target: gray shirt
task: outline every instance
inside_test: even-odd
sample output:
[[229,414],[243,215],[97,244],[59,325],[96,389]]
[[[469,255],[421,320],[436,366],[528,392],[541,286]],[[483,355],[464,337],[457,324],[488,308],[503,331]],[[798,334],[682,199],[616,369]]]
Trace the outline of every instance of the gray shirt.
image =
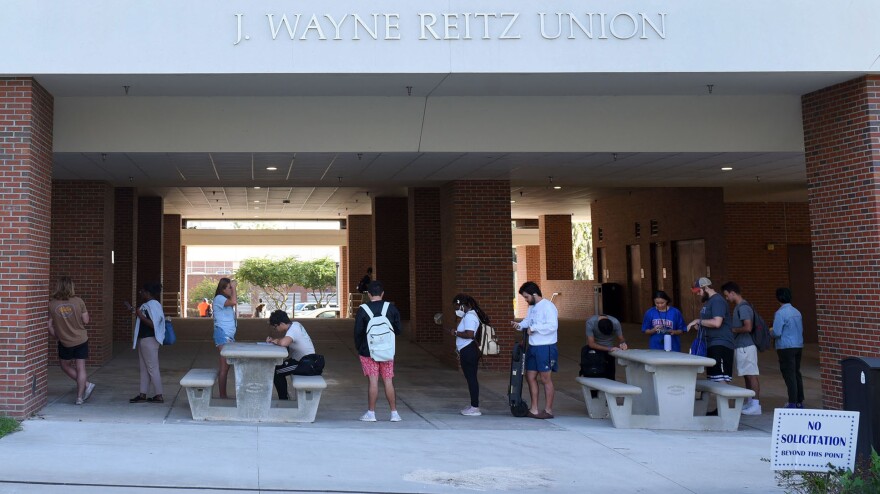
[[619,320],[611,316],[604,316],[612,322],[613,328],[612,334],[608,335],[604,335],[598,328],[599,316],[593,316],[586,321],[586,335],[588,339],[592,335],[595,342],[599,345],[610,347],[616,346],[614,343],[616,337],[622,338],[622,328]]
[[[741,303],[737,304],[733,311],[731,324],[734,329],[742,328],[744,325],[744,321],[753,321],[754,312],[748,302],[744,300]],[[735,348],[744,348],[755,345],[752,337],[751,333],[734,333],[734,340]]]
[[720,294],[716,293],[704,304],[699,315],[701,320],[708,320],[717,317],[722,317],[722,324],[720,328],[714,328],[704,327],[706,335],[708,347],[715,346],[723,346],[734,350],[734,335],[731,329],[731,319],[728,311],[729,307],[726,301]]

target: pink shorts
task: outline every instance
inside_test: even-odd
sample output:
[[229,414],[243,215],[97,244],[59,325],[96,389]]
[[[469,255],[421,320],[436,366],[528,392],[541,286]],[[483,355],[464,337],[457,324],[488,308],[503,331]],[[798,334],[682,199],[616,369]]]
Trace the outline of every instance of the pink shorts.
[[391,379],[394,375],[394,361],[389,361],[377,362],[369,357],[359,356],[363,371],[365,376],[380,376],[384,379]]

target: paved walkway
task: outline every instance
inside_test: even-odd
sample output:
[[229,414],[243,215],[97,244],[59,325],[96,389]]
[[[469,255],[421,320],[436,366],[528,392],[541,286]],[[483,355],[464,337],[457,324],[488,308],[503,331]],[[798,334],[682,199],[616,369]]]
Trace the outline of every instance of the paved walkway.
[[[769,456],[772,408],[785,401],[774,355],[762,355],[765,415],[743,418],[740,430],[730,434],[612,429],[610,421],[587,419],[579,386],[574,381],[582,336],[580,321],[563,321],[560,337],[561,371],[557,376],[556,419],[544,421],[510,416],[506,403],[507,373],[482,371],[480,375],[483,417],[462,417],[457,411],[467,404],[467,391],[461,372],[443,364],[434,353],[452,351],[399,341],[396,384],[402,423],[387,422],[388,408],[380,394],[377,424],[356,421],[365,408],[365,385],[352,345],[349,321],[306,324],[319,352],[326,355],[328,388],[324,394],[315,424],[247,424],[191,421],[185,396],[176,383],[189,368],[216,366],[216,352],[210,342],[198,341],[204,328],[183,328],[180,343],[162,350],[161,359],[166,404],[128,404],[128,399],[137,393],[138,375],[136,353],[119,347],[110,363],[92,371],[91,380],[99,386],[85,406],[73,406],[74,388],[56,367],[50,368],[50,403],[35,417],[23,423],[23,430],[0,440],[0,493],[308,492],[448,492],[461,490],[571,492],[778,492],[769,464],[760,460]],[[819,403],[818,371],[809,351],[804,371],[809,403]],[[258,326],[241,329],[239,340],[258,340],[268,333]],[[638,347],[642,340],[628,327],[628,339]]]

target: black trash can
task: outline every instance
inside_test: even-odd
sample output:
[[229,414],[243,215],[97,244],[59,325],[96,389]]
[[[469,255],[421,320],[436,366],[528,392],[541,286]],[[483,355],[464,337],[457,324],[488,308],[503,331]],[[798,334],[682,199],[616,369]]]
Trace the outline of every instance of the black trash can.
[[606,315],[613,316],[619,320],[623,320],[624,314],[624,291],[622,285],[614,283],[603,283],[601,288],[602,298],[602,312]]
[[860,412],[857,448],[857,462],[869,461],[872,447],[880,453],[880,358],[852,357],[841,360],[842,371],[843,405],[844,410]]

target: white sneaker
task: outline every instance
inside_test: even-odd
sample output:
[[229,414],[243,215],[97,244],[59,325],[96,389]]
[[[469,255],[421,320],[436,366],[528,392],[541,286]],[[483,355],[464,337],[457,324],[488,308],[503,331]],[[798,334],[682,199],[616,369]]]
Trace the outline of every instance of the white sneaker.
[[461,411],[461,414],[465,416],[480,416],[482,415],[480,409],[476,407],[469,406]]
[[760,405],[753,401],[747,406],[743,407],[741,413],[744,415],[762,415],[762,409]]
[[393,422],[398,422],[402,421],[402,419],[397,411],[393,411],[391,412],[390,421]]
[[359,419],[360,421],[369,422],[376,422],[375,412],[373,411],[366,411]]
[[85,390],[83,398],[83,402],[89,399],[96,385],[94,383],[88,382]]
[[75,405],[83,405],[84,401],[82,398],[77,398],[75,402]]

